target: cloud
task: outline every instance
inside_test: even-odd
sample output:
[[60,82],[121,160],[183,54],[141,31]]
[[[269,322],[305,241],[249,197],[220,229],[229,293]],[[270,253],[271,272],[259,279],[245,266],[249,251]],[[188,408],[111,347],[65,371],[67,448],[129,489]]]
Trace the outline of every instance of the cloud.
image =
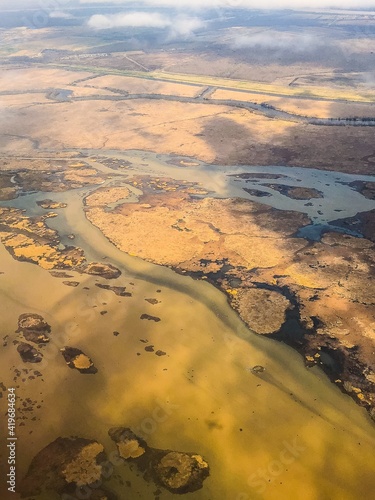
[[165,28],[171,25],[170,19],[158,13],[134,12],[130,13],[124,13],[109,15],[93,15],[88,22],[88,26],[97,29],[104,29],[120,27],[144,27]]
[[[146,5],[156,7],[170,7],[175,8],[201,10],[209,8],[233,8],[256,9],[282,9],[286,8],[297,9],[315,9],[334,8],[375,9],[375,0],[263,0],[259,2],[252,0],[138,0],[138,4]],[[93,3],[125,5],[134,4],[134,0],[80,0],[81,4]]]
[[[299,30],[286,32],[286,31],[274,29],[267,29],[261,32],[244,31],[227,38],[224,43],[232,50],[239,51],[242,57],[249,61],[256,61],[262,63],[267,60],[268,63],[285,64],[312,63],[331,67],[333,60],[338,67],[346,67],[348,60],[352,57],[351,52],[345,49],[341,42],[340,38],[329,36],[322,32],[311,31],[305,32]],[[362,63],[362,59],[358,57],[356,63],[359,72]]]
[[155,12],[132,12],[128,13],[123,13],[107,15],[93,15],[88,22],[88,26],[95,29],[106,29],[124,27],[142,27],[168,29],[168,33],[170,37],[180,36],[187,37],[197,30],[204,26],[204,22],[197,18],[181,15],[173,17]]
[[375,71],[370,71],[372,72],[366,72],[362,74],[363,82],[366,86],[371,88],[375,88]]
[[172,35],[181,36],[185,37],[189,36],[196,31],[204,27],[205,23],[201,20],[197,18],[188,17],[186,16],[180,16],[174,19],[171,29]]
[[211,9],[229,8],[258,9],[256,10],[269,9],[294,9],[298,10],[309,9],[324,9],[328,8],[345,9],[371,9],[375,10],[375,0],[264,0],[260,1],[250,0],[11,0],[0,0],[0,12],[12,11],[20,9],[38,9],[43,11],[47,11],[82,5],[86,6],[90,5],[101,5],[105,6],[114,5],[128,7],[134,7],[134,5],[152,7],[156,8],[169,7],[176,10],[191,11],[197,11]]
[[[26,10],[30,9],[34,9],[44,11],[48,11],[57,10],[68,7],[73,6],[77,6],[81,4],[88,3],[80,0],[11,0],[0,0],[0,12],[13,11],[20,9]],[[108,4],[107,0],[103,0],[103,5]],[[94,0],[93,3],[100,3],[96,0]]]
[[238,35],[230,41],[230,45],[235,49],[242,48],[281,50],[291,50],[296,53],[300,52],[315,51],[317,47],[325,45],[325,41],[312,35],[300,33],[295,34],[289,33],[271,31],[269,32],[257,33],[253,35]]
[[63,19],[70,19],[74,18],[74,16],[68,13],[61,11],[59,11],[55,10],[57,11],[52,11],[49,15],[50,18]]
[[145,6],[162,7],[170,7],[175,9],[192,10],[202,10],[210,8],[233,8],[256,9],[282,9],[286,8],[297,9],[351,8],[358,9],[375,9],[375,0],[264,0],[260,1],[250,0],[136,0],[34,0],[0,0],[0,11],[8,11],[22,8],[26,9],[33,8],[44,10],[52,10],[58,5],[59,9],[67,6],[95,4],[133,6],[136,4]]

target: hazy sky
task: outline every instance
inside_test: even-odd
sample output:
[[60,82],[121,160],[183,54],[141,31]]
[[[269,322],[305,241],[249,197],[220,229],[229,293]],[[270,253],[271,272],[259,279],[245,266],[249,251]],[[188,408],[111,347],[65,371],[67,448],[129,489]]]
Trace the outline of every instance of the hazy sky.
[[[134,3],[143,4],[147,4],[155,6],[165,6],[195,8],[220,7],[263,8],[275,8],[292,7],[296,8],[335,7],[370,8],[375,7],[375,0],[257,0],[168,0],[141,0]],[[124,5],[135,2],[131,0],[79,0],[81,4],[94,3],[114,3],[120,5]]]
[[221,7],[264,8],[294,8],[298,9],[307,8],[327,8],[331,7],[340,8],[375,8],[375,0],[140,0],[136,1],[132,0],[10,0],[0,0],[0,10],[11,10],[17,8],[39,8],[45,10],[61,10],[65,7],[82,4],[112,4],[128,6],[144,5],[161,6],[168,6],[176,8],[190,9],[215,8]]

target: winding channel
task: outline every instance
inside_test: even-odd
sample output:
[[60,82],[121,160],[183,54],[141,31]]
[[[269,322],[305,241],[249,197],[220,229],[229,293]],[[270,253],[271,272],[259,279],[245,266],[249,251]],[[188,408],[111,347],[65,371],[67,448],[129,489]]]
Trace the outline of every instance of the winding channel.
[[[115,101],[138,100],[161,100],[185,103],[195,103],[227,106],[235,108],[245,109],[251,112],[259,114],[271,119],[277,119],[319,126],[342,126],[365,127],[371,127],[375,126],[375,118],[371,117],[365,119],[359,118],[349,118],[345,117],[341,118],[321,118],[304,116],[299,114],[288,112],[263,103],[259,104],[248,100],[244,101],[231,99],[216,99],[206,95],[206,91],[210,94],[211,88],[209,87],[200,95],[196,97],[191,97],[153,93],[141,93],[133,94],[115,89],[111,88],[97,89],[98,90],[107,90],[112,93],[107,95],[75,96],[71,89],[48,88],[46,89],[35,89],[23,91],[0,91],[0,95],[45,94],[46,98],[56,103],[63,102],[96,101]],[[114,91],[121,95],[113,95]]]
[[[19,473],[24,472],[35,452],[59,436],[77,435],[100,440],[110,452],[114,448],[106,433],[111,426],[125,425],[144,433],[150,446],[200,453],[209,462],[211,474],[200,491],[188,495],[192,500],[249,500],[256,499],[339,500],[367,498],[375,486],[374,469],[375,428],[367,414],[330,382],[318,368],[306,369],[300,356],[287,346],[256,335],[247,329],[227,303],[224,295],[207,283],[179,275],[168,269],[148,263],[119,251],[85,218],[83,200],[96,186],[62,193],[34,193],[1,204],[25,209],[29,215],[46,213],[34,203],[45,198],[68,203],[68,207],[57,211],[58,217],[48,220],[49,225],[58,230],[64,244],[73,244],[66,236],[75,234],[74,244],[83,248],[88,260],[110,262],[122,270],[122,276],[110,283],[127,287],[133,297],[119,297],[94,285],[103,279],[69,272],[80,284],[74,290],[36,265],[16,261],[0,246],[1,268],[0,313],[9,332],[16,330],[18,315],[25,312],[41,313],[52,326],[51,342],[45,349],[45,358],[40,365],[44,383],[38,379],[19,387],[19,396],[43,401],[36,419],[19,428]],[[106,182],[126,185],[124,175],[144,173],[198,181],[218,196],[247,195],[234,179],[227,176],[229,169],[200,164],[182,168],[167,163],[172,158],[143,152],[95,151],[84,150],[85,160],[103,173],[112,175]],[[154,499],[155,487],[123,465],[108,479],[108,486],[122,498]],[[94,360],[99,373],[86,376],[68,368],[58,350],[66,344],[80,348]],[[347,184],[339,184],[345,174],[293,169],[295,183],[300,176],[309,181],[314,177],[338,190],[333,199],[337,204]],[[127,160],[132,164],[122,174],[102,164],[99,156]],[[353,192],[354,205],[347,206],[345,216],[353,210],[370,208],[374,204]],[[16,367],[21,364],[14,349],[2,350],[0,361]],[[145,351],[143,340],[166,352],[161,358]],[[281,208],[296,201],[275,194],[273,202]],[[143,312],[161,317],[158,323],[139,320]],[[265,366],[265,372],[254,374],[250,369],[256,365]],[[328,221],[332,214],[328,203],[322,207]],[[162,499],[176,498],[172,493],[163,492]],[[157,298],[159,303],[152,306],[145,298]],[[32,443],[26,446],[26,437],[32,430]],[[164,410],[163,418],[155,417],[160,406]],[[50,493],[35,498],[54,500]],[[285,175],[293,176],[289,169],[279,168]],[[268,172],[266,167],[253,168],[257,171]],[[241,173],[253,167],[240,167]]]

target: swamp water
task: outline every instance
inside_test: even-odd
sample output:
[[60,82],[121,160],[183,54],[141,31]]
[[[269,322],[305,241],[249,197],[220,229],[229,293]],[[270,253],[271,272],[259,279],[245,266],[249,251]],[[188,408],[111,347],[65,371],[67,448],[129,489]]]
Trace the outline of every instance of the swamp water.
[[[130,427],[145,438],[149,445],[157,448],[195,452],[203,456],[210,464],[210,475],[199,491],[185,495],[193,500],[233,500],[270,499],[323,500],[370,499],[375,487],[375,427],[365,411],[337,389],[318,368],[306,369],[300,356],[287,346],[253,334],[242,323],[228,305],[223,294],[207,283],[180,276],[168,269],[141,261],[117,250],[83,215],[83,198],[91,189],[60,193],[40,193],[21,197],[5,204],[27,209],[30,214],[45,213],[34,201],[49,198],[69,204],[47,223],[59,231],[65,244],[72,244],[67,235],[76,234],[73,244],[84,248],[87,259],[111,263],[123,271],[122,276],[108,284],[127,287],[132,297],[120,297],[94,286],[107,281],[97,277],[68,272],[81,284],[76,288],[69,287],[36,265],[15,261],[1,244],[0,307],[4,334],[11,336],[7,346],[1,350],[2,382],[8,387],[19,385],[17,396],[21,399],[29,398],[36,403],[22,427],[18,424],[17,474],[19,479],[25,473],[32,458],[39,450],[60,436],[79,436],[99,440],[110,454],[116,447],[106,434],[112,426]],[[44,361],[30,367],[41,372],[43,377],[13,381],[14,369],[31,368],[21,361],[13,344],[18,316],[26,311],[41,314],[52,327],[51,342],[43,349]],[[158,488],[125,465],[117,466],[105,485],[123,499],[154,499]],[[92,358],[99,373],[85,376],[67,367],[59,349],[66,345],[80,348]],[[139,154],[139,162],[149,161],[152,173],[190,180],[186,169],[167,165],[160,159]],[[161,357],[144,350],[150,344],[167,354]],[[119,174],[98,163],[92,162],[97,168],[115,177]],[[161,318],[159,322],[140,320],[142,313]],[[39,500],[59,499],[49,492],[35,497]],[[212,190],[215,177],[208,175],[204,187]],[[159,499],[179,498],[163,489]],[[262,365],[265,371],[253,374],[251,367]],[[151,305],[146,298],[158,299],[159,303]]]

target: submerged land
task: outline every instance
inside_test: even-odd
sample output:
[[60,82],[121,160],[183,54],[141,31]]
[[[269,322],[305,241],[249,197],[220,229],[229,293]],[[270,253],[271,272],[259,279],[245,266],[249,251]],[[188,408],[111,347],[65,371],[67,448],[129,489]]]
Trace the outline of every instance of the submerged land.
[[[228,11],[217,23],[187,39],[167,39],[157,30],[142,28],[94,30],[84,23],[84,8],[69,19],[35,30],[12,24],[12,15],[2,21],[0,64],[0,219],[3,334],[1,394],[13,384],[19,392],[18,433],[22,454],[17,492],[24,498],[48,499],[77,494],[77,488],[91,488],[91,498],[145,498],[166,499],[185,494],[194,499],[231,498],[238,500],[265,498],[366,498],[373,487],[373,458],[375,407],[375,173],[374,169],[375,91],[371,69],[374,57],[373,13],[297,12],[275,13],[271,20],[262,12],[249,16]],[[285,463],[277,474],[266,468],[298,436],[301,450],[289,475]],[[340,456],[339,464],[327,477],[325,460]],[[268,470],[262,477],[256,471],[260,463]],[[278,50],[270,41],[275,37],[282,41]],[[105,481],[98,489],[90,486],[96,480]],[[116,469],[107,477],[108,462]],[[119,462],[110,461],[117,449]]]

